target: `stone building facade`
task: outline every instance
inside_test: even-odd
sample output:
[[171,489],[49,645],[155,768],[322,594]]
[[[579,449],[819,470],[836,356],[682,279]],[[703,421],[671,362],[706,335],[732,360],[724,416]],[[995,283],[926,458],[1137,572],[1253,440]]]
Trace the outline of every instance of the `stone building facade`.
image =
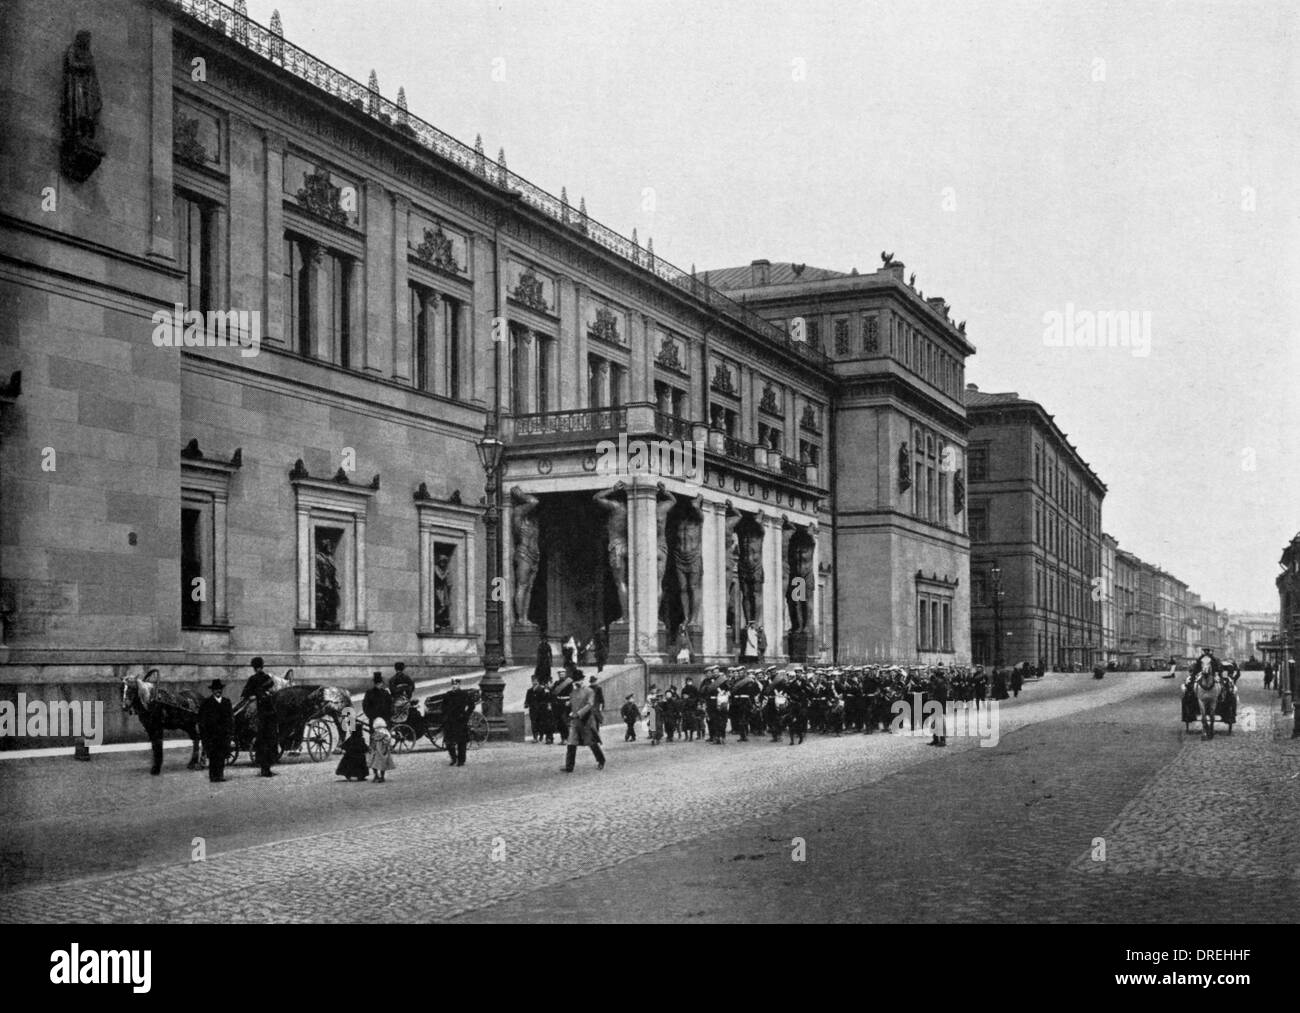
[[1087,668],[1103,657],[1101,588],[1101,506],[1107,489],[1043,407],[1014,393],[985,393],[968,384],[966,391],[967,416],[970,424],[968,459],[970,478],[969,524],[973,594],[971,613],[973,654],[976,661],[993,662],[995,619],[992,595],[994,567],[1001,570],[1003,654],[1006,663],[1041,660],[1047,669]]
[[[8,5],[0,54],[16,84],[0,98],[3,125],[0,288],[0,474],[0,686],[7,695],[116,698],[120,678],[156,667],[172,684],[200,686],[215,675],[240,678],[251,655],[312,680],[361,685],[369,671],[403,660],[420,675],[469,669],[483,658],[488,593],[505,608],[505,656],[530,664],[539,639],[608,630],[614,660],[661,662],[686,645],[696,660],[733,660],[749,622],[766,629],[769,660],[832,658],[837,643],[871,643],[887,658],[966,660],[965,523],[938,449],[964,450],[959,368],[971,346],[888,268],[844,303],[886,309],[913,329],[880,332],[892,355],[831,356],[587,216],[586,206],[542,191],[481,150],[458,143],[368,86],[349,79],[228,6],[206,0],[121,0],[83,8],[19,0]],[[503,442],[500,582],[487,568],[485,477],[479,450],[492,438]],[[956,382],[921,377],[920,330],[956,362]],[[928,499],[919,517],[910,455],[923,446]],[[849,552],[838,551],[836,494],[850,504]],[[865,461],[839,444],[841,430],[880,449]],[[862,533],[872,510],[890,515],[881,535]],[[927,602],[927,632],[914,627],[916,601]],[[835,591],[850,594],[851,608],[828,608]]]
[[[966,495],[966,421],[963,395],[965,360],[976,351],[941,297],[925,298],[906,277],[904,264],[892,258],[871,274],[856,274],[762,260],[741,267],[709,272],[709,280],[798,340],[825,351],[836,379],[831,410],[824,418],[806,410],[800,415],[797,451],[800,461],[823,469],[834,506],[833,545],[839,574],[833,600],[835,627],[841,631],[835,655],[842,661],[912,660],[931,665],[969,659],[970,590]],[[759,419],[758,440],[772,438]]]

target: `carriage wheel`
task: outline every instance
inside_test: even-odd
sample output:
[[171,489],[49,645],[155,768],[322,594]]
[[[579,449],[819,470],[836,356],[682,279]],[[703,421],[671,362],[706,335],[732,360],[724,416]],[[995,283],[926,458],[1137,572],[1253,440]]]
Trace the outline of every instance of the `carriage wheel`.
[[333,748],[333,727],[330,721],[318,718],[308,722],[304,729],[303,743],[312,762],[319,762],[328,758]]
[[469,718],[469,733],[470,745],[476,747],[488,738],[488,723],[485,717],[480,713],[474,711]]
[[416,737],[412,728],[406,724],[398,724],[392,729],[393,747],[395,752],[403,753],[412,751],[415,745]]
[[435,751],[441,751],[445,750],[445,745],[443,741],[441,729],[429,729],[426,733]]

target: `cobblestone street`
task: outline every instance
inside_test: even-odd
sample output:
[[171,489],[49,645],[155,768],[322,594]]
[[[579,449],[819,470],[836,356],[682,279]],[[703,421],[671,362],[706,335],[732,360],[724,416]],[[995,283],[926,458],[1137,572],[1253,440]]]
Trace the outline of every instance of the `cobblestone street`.
[[[92,761],[12,761],[1,766],[0,917],[7,921],[192,921],[477,920],[1245,921],[1292,921],[1300,893],[1300,870],[1284,845],[1299,838],[1300,748],[1252,672],[1242,678],[1242,712],[1256,717],[1210,743],[1183,733],[1174,682],[1143,675],[1050,675],[1001,708],[998,746],[955,737],[946,751],[925,748],[926,739],[891,735],[811,736],[801,748],[768,743],[625,745],[611,733],[607,770],[581,754],[574,775],[560,774],[561,748],[530,744],[484,746],[455,771],[432,751],[403,756],[386,785],[345,783],[333,776],[333,764],[285,763],[271,782],[240,764],[220,786],[184,769],[184,752],[169,751],[164,776],[149,778],[146,753],[105,755]],[[794,838],[802,838],[807,860],[793,862]],[[206,860],[190,860],[200,837]]]

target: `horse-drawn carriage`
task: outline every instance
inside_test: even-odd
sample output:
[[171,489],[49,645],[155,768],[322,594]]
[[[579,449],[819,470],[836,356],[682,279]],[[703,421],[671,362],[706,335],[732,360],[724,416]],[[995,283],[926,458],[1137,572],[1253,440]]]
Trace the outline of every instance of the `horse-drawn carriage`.
[[[443,737],[444,722],[442,710],[446,691],[423,698],[422,702],[412,701],[403,694],[394,700],[392,719],[389,726],[395,752],[407,752],[413,750],[420,739],[427,737],[434,749],[440,751],[445,748]],[[488,723],[483,714],[475,709],[470,713],[468,745],[476,747],[488,738]],[[476,687],[465,690],[471,696],[471,707],[477,708],[482,695]]]
[[[1181,715],[1186,732],[1190,732],[1193,724],[1200,722],[1207,737],[1212,737],[1214,722],[1226,724],[1229,735],[1237,719],[1238,694],[1235,681],[1226,673],[1213,675],[1213,681],[1207,678],[1203,681],[1193,672],[1184,681],[1181,702]],[[1202,718],[1202,701],[1213,710],[1213,717]]]
[[[271,697],[276,713],[279,732],[278,755],[299,755],[305,750],[310,760],[317,762],[327,759],[344,738],[343,713],[352,706],[350,694],[336,687],[313,685],[295,685],[290,669],[283,678],[272,677],[275,687]],[[234,707],[235,727],[227,762],[233,764],[241,751],[247,752],[250,762],[256,763],[257,699],[250,697],[242,700]]]

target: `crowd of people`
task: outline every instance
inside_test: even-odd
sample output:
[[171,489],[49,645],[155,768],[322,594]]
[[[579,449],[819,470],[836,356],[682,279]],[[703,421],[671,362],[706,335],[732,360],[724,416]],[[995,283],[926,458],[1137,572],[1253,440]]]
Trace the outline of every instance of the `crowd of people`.
[[[980,708],[986,699],[1003,700],[1020,693],[1026,673],[1037,673],[1027,665],[987,672],[984,668],[879,666],[764,668],[739,666],[707,668],[698,684],[687,675],[681,685],[651,686],[644,704],[628,694],[618,712],[625,726],[624,742],[637,742],[643,735],[652,745],[681,741],[723,744],[731,737],[743,742],[753,736],[802,742],[808,732],[838,734],[887,730],[895,720],[895,701],[925,704],[928,700],[968,701]],[[568,663],[557,680],[539,665],[525,699],[533,742],[567,741],[570,747],[587,743],[573,740],[575,709],[571,705],[575,687],[599,693],[595,675],[585,676],[575,663]],[[915,720],[919,725],[922,711],[915,708]],[[600,725],[595,724],[598,745]]]

